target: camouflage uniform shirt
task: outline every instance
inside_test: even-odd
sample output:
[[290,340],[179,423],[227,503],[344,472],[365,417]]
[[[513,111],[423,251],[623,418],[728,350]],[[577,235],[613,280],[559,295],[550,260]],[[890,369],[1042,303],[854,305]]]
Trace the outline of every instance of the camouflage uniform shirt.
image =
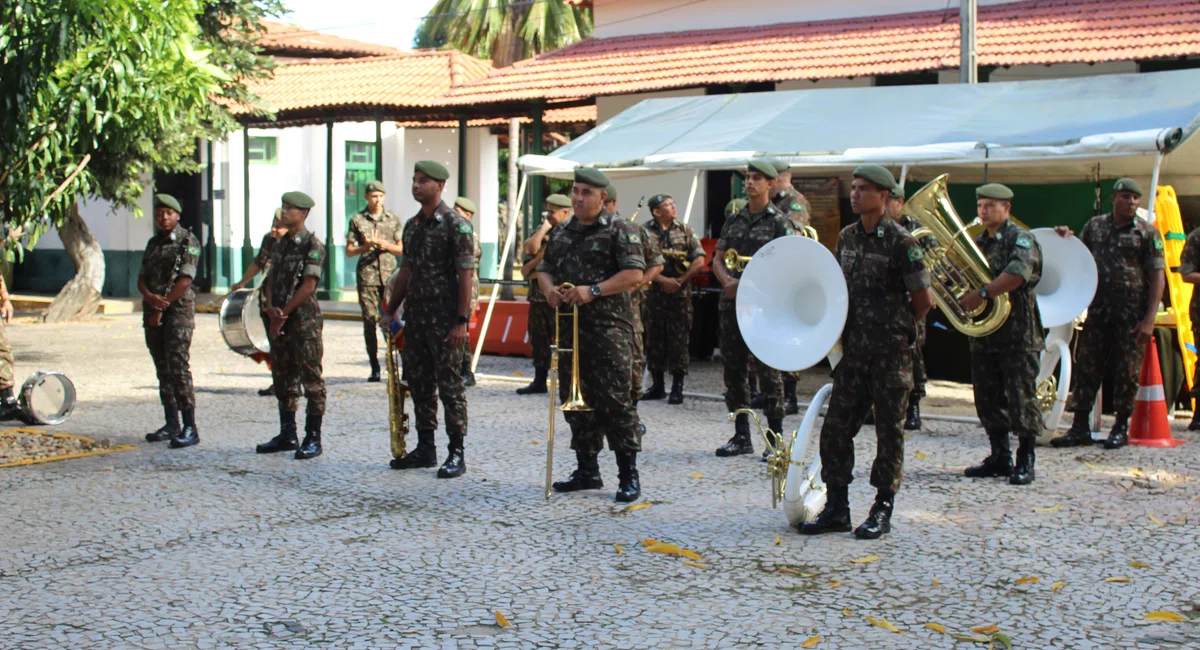
[[[746,206],[726,220],[716,247],[720,251],[736,250],[739,256],[752,257],[759,249],[776,238],[794,235],[795,231],[784,213],[769,204],[763,212],[753,213]],[[735,300],[729,298],[722,292],[719,305],[720,311],[735,309]],[[728,268],[727,273],[732,277],[740,279],[741,273]],[[714,264],[723,264],[723,260],[714,260]]]
[[[1177,272],[1182,275],[1200,272],[1200,228],[1192,230],[1188,235],[1181,256],[1180,265]],[[1200,289],[1194,289],[1190,306],[1190,319],[1194,329],[1200,325]]]
[[[401,241],[401,225],[400,218],[392,212],[385,210],[378,216],[372,215],[365,209],[352,216],[346,238],[347,243],[356,246],[362,245],[367,236],[395,243]],[[382,250],[373,248],[362,253],[358,257],[356,271],[356,281],[359,286],[383,286],[396,269],[395,254]]]
[[402,237],[404,253],[401,259],[401,267],[410,270],[404,316],[407,326],[413,325],[443,329],[447,333],[457,323],[459,290],[458,270],[472,270],[476,268],[474,231],[471,222],[441,201],[431,217],[422,217],[420,211],[405,224]]
[[[163,296],[169,293],[178,279],[182,277],[195,278],[200,247],[197,239],[184,226],[178,225],[170,232],[157,232],[149,241],[145,250],[138,278],[152,293]],[[194,327],[194,292],[190,287],[164,311],[162,321]],[[152,311],[147,303],[143,300],[143,322],[147,319]]]
[[[624,270],[646,268],[642,238],[634,225],[604,210],[595,222],[586,227],[575,217],[556,227],[548,234],[545,255],[537,270],[553,277],[556,283],[570,283],[577,286],[598,284]],[[629,292],[598,298],[580,308],[580,320],[598,325],[624,324],[632,328],[634,316]]]
[[1089,319],[1096,318],[1107,321],[1133,324],[1141,320],[1145,314],[1151,274],[1165,270],[1162,238],[1156,228],[1140,217],[1136,217],[1129,223],[1119,228],[1111,213],[1092,218],[1080,233],[1080,238],[1093,254],[1098,272],[1098,289],[1088,311]]
[[277,240],[272,235],[270,231],[263,237],[257,254],[252,262],[261,269],[266,269],[270,260],[270,254],[273,247]]
[[[322,277],[326,253],[325,246],[317,236],[303,227],[297,234],[286,234],[272,246],[268,276],[270,287],[270,306],[283,309],[291,299],[305,277],[314,277],[319,281]],[[284,324],[282,332],[303,339],[320,338],[323,323],[315,292],[291,313]]]
[[811,225],[811,216],[805,206],[800,193],[789,185],[773,197],[772,202],[776,209],[783,213],[796,230],[801,231],[805,227]]
[[836,251],[849,290],[849,309],[843,335],[843,346],[846,355],[887,355],[899,349],[910,349],[916,339],[916,325],[908,293],[930,287],[930,277],[923,263],[924,252],[909,233],[894,221],[884,217],[872,232],[865,230],[861,220],[843,229],[839,236]]
[[1025,352],[1038,351],[1044,348],[1043,330],[1034,290],[1041,278],[1042,264],[1042,253],[1035,237],[1008,219],[992,237],[984,230],[975,238],[975,242],[988,261],[992,277],[996,278],[1005,272],[1021,277],[1025,282],[1007,295],[1011,308],[1011,313],[1003,325],[991,335],[984,337],[970,337],[972,351],[998,352],[1002,351]]
[[[705,254],[703,247],[690,226],[674,219],[664,230],[656,219],[652,219],[644,225],[645,232],[657,241],[660,251],[681,251],[686,253],[686,262],[680,265],[675,258],[669,260],[663,257],[664,267],[661,276],[671,278],[679,278],[683,276],[687,266],[697,258],[703,258]],[[690,279],[682,288],[680,293],[684,295],[690,295],[691,289]]]

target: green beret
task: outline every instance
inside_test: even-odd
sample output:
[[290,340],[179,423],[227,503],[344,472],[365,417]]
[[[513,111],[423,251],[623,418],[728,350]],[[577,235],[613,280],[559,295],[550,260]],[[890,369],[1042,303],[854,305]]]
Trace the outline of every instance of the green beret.
[[977,198],[982,198],[1009,201],[1013,198],[1014,194],[1011,189],[1004,185],[996,183],[990,183],[977,188],[975,193]]
[[311,209],[315,203],[312,198],[303,192],[295,191],[290,191],[282,195],[282,202],[300,209]]
[[373,192],[386,193],[386,190],[382,182],[377,180],[371,180],[367,185],[364,191],[364,195]]
[[747,173],[755,171],[759,172],[770,179],[774,179],[778,177],[778,172],[774,163],[764,160],[751,160],[747,166]]
[[785,161],[776,159],[772,161],[772,163],[778,173],[782,173],[790,170],[790,164]]
[[898,184],[890,171],[880,165],[870,164],[865,164],[857,167],[853,172],[853,177],[868,181],[883,189],[887,189],[889,192]]
[[1139,196],[1143,196],[1144,194],[1139,184],[1130,178],[1120,178],[1115,183],[1113,189],[1114,193],[1123,191],[1132,192]]
[[414,167],[414,172],[421,172],[437,181],[445,181],[449,178],[449,173],[445,166],[433,160],[421,160],[416,163]]
[[600,171],[592,167],[581,166],[574,169],[574,182],[586,184],[609,191],[609,196],[610,200],[616,197],[615,192],[611,190],[609,179]]
[[724,214],[726,218],[730,217],[742,209],[747,204],[747,200],[743,199],[733,199],[726,205]]
[[455,206],[460,208],[473,214],[477,212],[476,204],[473,201],[466,197],[457,197],[454,202]]
[[563,194],[555,193],[546,197],[545,202],[550,205],[561,208],[570,208],[572,205],[571,199]]
[[609,184],[605,189],[607,196],[607,201],[616,201],[618,197],[618,193],[615,185]]
[[901,199],[905,198],[904,188],[898,183],[891,188],[889,193],[891,198],[896,198]]
[[655,209],[668,199],[672,199],[671,195],[663,194],[656,194],[649,199],[648,206],[651,211]]
[[181,206],[176,198],[168,194],[162,193],[154,195],[154,207],[159,207],[160,206],[169,208],[178,213],[182,212]]

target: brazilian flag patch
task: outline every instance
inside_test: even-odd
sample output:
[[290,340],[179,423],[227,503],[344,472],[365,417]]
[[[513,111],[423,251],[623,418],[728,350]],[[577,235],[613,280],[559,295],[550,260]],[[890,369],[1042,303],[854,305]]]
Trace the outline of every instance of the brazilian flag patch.
[[793,202],[792,204],[791,202],[790,209],[793,211],[803,211],[803,206],[797,202]]
[[198,256],[200,253],[200,248],[197,246],[187,246],[187,254],[193,256]]
[[467,222],[463,222],[458,225],[458,232],[464,234],[470,234],[474,231],[471,223]]
[[919,261],[924,259],[925,255],[923,249],[918,246],[917,247],[913,247],[908,250],[908,257],[909,261]]
[[307,256],[308,259],[316,261],[321,259],[321,251],[315,248],[310,250]]
[[1027,249],[1031,248],[1032,244],[1032,237],[1029,235],[1023,233],[1019,234],[1015,241],[1015,245],[1018,247]]
[[628,239],[629,243],[636,244],[640,244],[642,240],[640,236],[636,233],[628,233]]
[[1163,241],[1160,239],[1155,238],[1157,239],[1154,240],[1154,245],[1157,250],[1163,250],[1164,246]]

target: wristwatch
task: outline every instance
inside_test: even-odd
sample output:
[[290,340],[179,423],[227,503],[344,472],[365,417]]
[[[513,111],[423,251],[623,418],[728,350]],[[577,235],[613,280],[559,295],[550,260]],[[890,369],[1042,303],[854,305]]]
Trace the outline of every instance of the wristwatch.
[[598,284],[594,285],[591,285],[590,290],[591,295],[597,298],[602,297],[602,291]]
[[979,290],[980,299],[987,300],[991,297],[987,289],[986,285]]
[[457,317],[457,323],[460,324],[465,324],[469,323],[469,317],[460,315],[458,316]]

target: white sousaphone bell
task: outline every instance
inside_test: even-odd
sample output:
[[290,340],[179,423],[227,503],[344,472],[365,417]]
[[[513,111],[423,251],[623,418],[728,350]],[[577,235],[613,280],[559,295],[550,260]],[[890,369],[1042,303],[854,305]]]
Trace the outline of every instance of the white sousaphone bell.
[[[1035,290],[1043,327],[1048,329],[1037,379],[1037,395],[1043,411],[1043,432],[1038,441],[1046,444],[1057,428],[1061,420],[1069,393],[1072,367],[1069,343],[1077,322],[1090,304],[1096,292],[1098,276],[1094,258],[1087,247],[1076,237],[1061,237],[1051,228],[1040,228],[1031,230],[1042,251],[1043,263],[1041,279]],[[1061,363],[1059,377],[1054,377],[1054,369]]]
[[[799,371],[815,365],[827,356],[835,366],[840,356],[840,337],[848,315],[848,291],[840,265],[830,251],[818,241],[805,237],[784,237],[773,240],[760,249],[747,264],[738,285],[737,300],[737,318],[740,331],[750,351],[765,364],[783,371]],[[815,519],[826,503],[826,489],[821,477],[821,461],[818,453],[806,470],[804,462],[812,442],[815,422],[832,391],[832,384],[827,384],[819,390],[808,407],[799,428],[789,438],[781,431],[778,445],[768,439],[768,472],[771,477],[773,506],[780,500],[790,524],[794,526]]]

